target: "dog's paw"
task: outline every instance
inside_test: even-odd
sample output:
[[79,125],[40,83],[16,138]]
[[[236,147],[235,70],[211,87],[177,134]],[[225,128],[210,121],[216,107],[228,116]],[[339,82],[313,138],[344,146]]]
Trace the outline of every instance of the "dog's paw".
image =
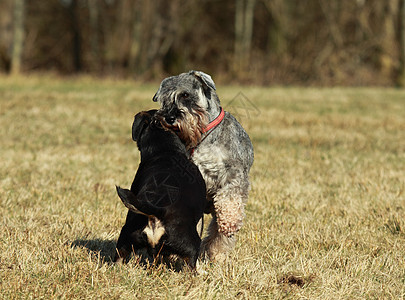
[[196,268],[196,274],[202,276],[208,275],[208,273],[204,268],[205,264],[203,264],[198,260],[197,259]]

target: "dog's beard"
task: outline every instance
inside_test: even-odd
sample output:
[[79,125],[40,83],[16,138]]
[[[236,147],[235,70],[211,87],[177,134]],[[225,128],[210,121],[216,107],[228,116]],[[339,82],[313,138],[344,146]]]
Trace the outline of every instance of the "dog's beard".
[[183,114],[182,118],[177,120],[178,125],[178,131],[179,129],[178,135],[185,144],[187,149],[193,148],[197,146],[201,140],[204,128],[208,125],[206,114],[204,110],[200,109],[197,109]]
[[167,123],[162,113],[155,116],[160,120],[161,125],[166,128],[174,131],[179,137],[185,145],[187,150],[188,150],[197,146],[201,140],[203,135],[204,129],[207,126],[208,122],[205,110],[200,108],[196,108],[191,110],[181,111],[180,116],[176,120],[174,124]]

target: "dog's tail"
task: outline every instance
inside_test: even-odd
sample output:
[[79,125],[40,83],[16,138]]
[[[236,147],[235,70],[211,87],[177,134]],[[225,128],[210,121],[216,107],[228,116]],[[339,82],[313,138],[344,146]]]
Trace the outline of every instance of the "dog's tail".
[[155,206],[147,201],[142,201],[137,198],[132,191],[116,186],[117,193],[120,198],[124,204],[127,208],[135,213],[144,215],[149,216],[154,216],[161,220],[165,212],[165,208]]

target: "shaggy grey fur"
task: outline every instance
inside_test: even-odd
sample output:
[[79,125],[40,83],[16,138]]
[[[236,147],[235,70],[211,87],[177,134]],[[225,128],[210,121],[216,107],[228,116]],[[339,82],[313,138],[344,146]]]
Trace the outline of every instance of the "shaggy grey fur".
[[235,243],[235,234],[240,230],[244,216],[244,207],[248,197],[249,185],[249,173],[254,157],[252,144],[248,135],[241,125],[229,112],[225,112],[224,120],[211,130],[205,133],[204,128],[211,122],[218,117],[221,111],[220,101],[216,93],[215,84],[210,76],[202,72],[195,71],[190,72],[167,78],[163,80],[153,100],[160,102],[161,108],[158,112],[165,126],[177,131],[180,137],[190,151],[192,160],[198,167],[206,183],[208,204],[206,212],[212,214],[213,218],[209,226],[208,233],[202,242],[202,257],[214,260],[223,259],[225,254],[232,249]]

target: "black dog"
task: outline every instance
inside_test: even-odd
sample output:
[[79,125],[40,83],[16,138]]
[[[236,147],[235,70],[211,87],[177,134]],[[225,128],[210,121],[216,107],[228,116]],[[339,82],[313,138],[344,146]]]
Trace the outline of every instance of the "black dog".
[[175,133],[162,127],[159,121],[153,117],[156,110],[137,113],[135,117],[132,128],[132,139],[136,141],[141,154],[141,161],[130,190],[117,187],[117,193],[125,205],[129,209],[125,224],[122,229],[117,244],[117,252],[114,261],[123,261],[132,251],[147,250],[149,258],[166,258],[173,254],[182,258],[194,270],[200,249],[201,239],[197,231],[197,225],[203,216],[206,200],[206,186],[201,174],[195,164],[190,161],[185,146]]

